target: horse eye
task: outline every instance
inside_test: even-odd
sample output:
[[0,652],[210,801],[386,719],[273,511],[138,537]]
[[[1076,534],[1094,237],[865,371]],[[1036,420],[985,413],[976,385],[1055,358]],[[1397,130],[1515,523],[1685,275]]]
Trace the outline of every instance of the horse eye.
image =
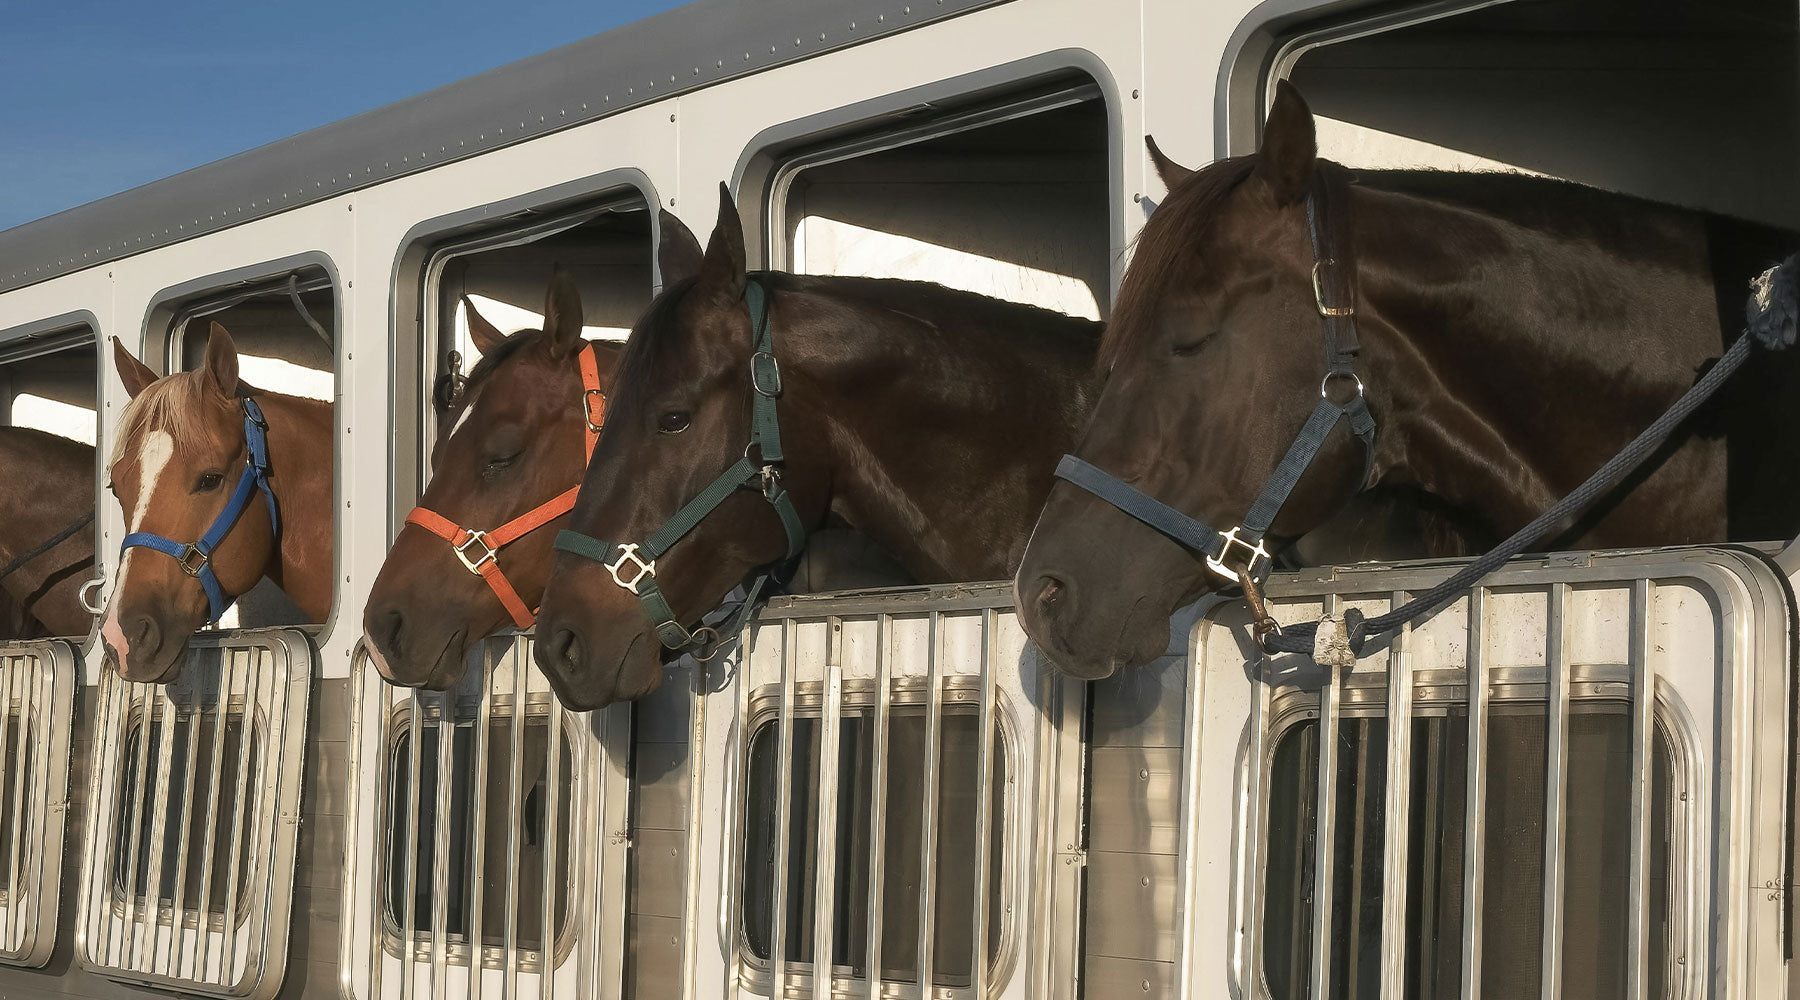
[[490,470],[500,470],[512,466],[523,451],[516,451],[506,455],[488,457],[485,462],[486,468]]
[[1215,337],[1217,333],[1211,333],[1192,341],[1177,343],[1172,349],[1172,355],[1180,357],[1188,357],[1197,353]]
[[664,433],[679,433],[689,427],[690,415],[684,412],[673,411],[662,414],[658,421],[658,430]]
[[224,480],[224,475],[217,473],[204,473],[197,480],[195,486],[195,492],[209,492],[219,488]]

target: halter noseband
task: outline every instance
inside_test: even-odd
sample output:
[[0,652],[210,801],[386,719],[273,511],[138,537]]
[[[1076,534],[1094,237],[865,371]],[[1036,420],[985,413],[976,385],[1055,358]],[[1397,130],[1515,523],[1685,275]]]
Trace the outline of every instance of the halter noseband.
[[773,350],[766,289],[754,276],[746,283],[744,298],[753,326],[753,352],[750,365],[753,409],[750,441],[742,457],[642,542],[612,543],[571,530],[561,530],[554,541],[554,548],[601,563],[618,586],[637,596],[664,647],[679,652],[701,652],[721,635],[735,633],[747,619],[769,575],[760,574],[740,608],[720,630],[705,625],[690,632],[680,623],[656,582],[656,560],[728,498],[741,489],[755,489],[780,516],[788,539],[784,561],[794,559],[806,541],[806,530],[781,481],[782,451],[776,403],[783,389]]
[[237,595],[226,597],[211,564],[211,556],[248,507],[252,491],[262,492],[268,506],[272,536],[279,540],[280,528],[276,497],[268,481],[270,470],[266,421],[258,404],[249,396],[239,398],[243,410],[247,453],[245,470],[228,502],[198,541],[184,544],[152,532],[134,532],[126,535],[121,544],[121,552],[136,547],[148,548],[175,558],[183,572],[199,581],[208,599],[209,613],[208,624],[216,623],[235,600]]
[[[418,505],[406,516],[405,523],[418,526],[447,541],[458,559],[468,571],[484,580],[519,628],[529,628],[535,623],[536,613],[525,604],[498,565],[498,553],[504,547],[572,510],[581,487],[577,485],[498,527],[487,531],[462,527],[430,509]],[[605,419],[606,395],[599,382],[596,348],[588,344],[578,354],[584,390],[582,398],[586,457],[590,460]]]
[[[1257,620],[1257,637],[1279,629],[1264,607],[1258,588],[1273,570],[1273,560],[1264,543],[1266,532],[1338,421],[1345,419],[1365,448],[1364,485],[1373,462],[1376,424],[1366,404],[1363,385],[1354,368],[1360,346],[1355,322],[1354,275],[1349,267],[1340,267],[1329,251],[1334,219],[1322,217],[1347,197],[1347,183],[1339,169],[1321,163],[1305,206],[1313,259],[1311,278],[1316,309],[1321,319],[1327,366],[1320,388],[1320,400],[1240,524],[1222,532],[1144,493],[1073,455],[1063,456],[1054,475],[1089,492],[1183,546],[1204,555],[1208,571],[1243,586]],[[1330,382],[1341,379],[1353,382],[1356,393],[1341,404],[1329,398]]]

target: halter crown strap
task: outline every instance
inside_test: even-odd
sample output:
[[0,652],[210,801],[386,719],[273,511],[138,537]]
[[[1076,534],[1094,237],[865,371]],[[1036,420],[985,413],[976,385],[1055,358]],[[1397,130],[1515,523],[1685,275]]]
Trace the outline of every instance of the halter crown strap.
[[752,322],[753,348],[750,364],[752,411],[750,442],[743,456],[641,543],[613,543],[565,528],[555,539],[555,548],[602,564],[616,584],[637,596],[661,641],[668,649],[693,652],[709,644],[703,634],[732,634],[745,623],[768,576],[760,573],[745,601],[721,631],[705,627],[690,632],[680,622],[656,581],[656,560],[740,489],[756,489],[779,515],[788,541],[783,563],[797,556],[807,540],[805,526],[781,482],[780,467],[784,461],[776,403],[783,389],[779,367],[774,353],[766,287],[754,277],[748,279],[743,296]]
[[[450,543],[454,554],[469,572],[483,578],[519,629],[532,627],[537,613],[525,603],[498,564],[498,554],[505,546],[570,512],[579,492],[579,484],[490,531],[466,528],[423,506],[416,507],[406,516],[405,523],[423,528]],[[579,351],[579,363],[583,386],[582,403],[585,455],[590,461],[604,423],[607,399],[599,380],[597,348],[590,344]]]
[[279,512],[274,492],[268,481],[271,469],[267,441],[267,423],[260,407],[252,397],[244,396],[239,398],[244,415],[246,447],[246,467],[227,503],[198,541],[184,544],[151,532],[134,532],[126,535],[121,544],[121,552],[131,548],[141,547],[164,553],[177,560],[184,572],[198,580],[207,596],[209,607],[208,625],[218,621],[238,595],[226,595],[211,564],[211,556],[248,507],[252,492],[261,492],[268,507],[272,536],[279,540],[280,530]]

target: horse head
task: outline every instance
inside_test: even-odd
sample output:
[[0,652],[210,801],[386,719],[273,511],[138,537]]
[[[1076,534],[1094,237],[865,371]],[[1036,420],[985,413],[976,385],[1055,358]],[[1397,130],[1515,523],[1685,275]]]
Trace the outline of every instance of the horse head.
[[583,310],[575,281],[558,267],[548,287],[542,329],[501,334],[464,299],[470,330],[481,357],[457,398],[440,406],[431,482],[389,552],[365,606],[364,625],[378,669],[391,683],[445,689],[461,678],[471,645],[508,625],[529,626],[551,567],[551,540],[573,501],[593,436],[604,416],[620,345],[583,340]]
[[[1312,113],[1287,83],[1280,83],[1259,153],[1189,170],[1170,161],[1150,142],[1151,155],[1170,193],[1145,224],[1103,342],[1101,363],[1111,373],[1075,456],[1169,506],[1223,530],[1245,516],[1323,391],[1336,395],[1362,391],[1345,378],[1321,387],[1320,314],[1306,203],[1318,168]],[[1204,557],[1069,482],[1058,482],[1050,493],[1015,579],[1024,628],[1057,666],[1076,677],[1100,678],[1160,656],[1169,644],[1168,621],[1175,610],[1228,581],[1208,568]],[[1334,428],[1269,529],[1271,540],[1292,540],[1325,521],[1356,493],[1366,470],[1364,449],[1345,426]],[[1334,252],[1348,258],[1347,241]]]
[[109,488],[121,504],[129,532],[100,635],[124,679],[154,683],[173,679],[184,663],[189,637],[221,614],[220,599],[246,592],[268,572],[277,552],[274,495],[254,480],[267,475],[266,456],[253,450],[248,428],[255,397],[239,381],[237,351],[226,329],[214,322],[201,369],[159,377],[114,338],[114,365],[131,399],[123,414],[109,462]]

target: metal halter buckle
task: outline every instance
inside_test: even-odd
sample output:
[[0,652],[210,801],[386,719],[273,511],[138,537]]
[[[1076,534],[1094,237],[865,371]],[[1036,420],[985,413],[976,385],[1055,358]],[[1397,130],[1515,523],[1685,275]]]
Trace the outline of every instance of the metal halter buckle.
[[1321,276],[1322,268],[1328,265],[1335,266],[1336,262],[1332,258],[1315,261],[1312,268],[1312,284],[1316,305],[1321,316],[1332,317],[1350,317],[1355,315],[1354,306],[1330,307],[1326,305]]
[[[584,396],[584,417],[587,428],[590,432],[598,433],[603,430],[606,401],[605,391],[598,389],[586,389]],[[597,395],[599,399],[600,424],[595,422],[595,414],[594,399]]]
[[178,563],[185,574],[191,577],[198,577],[208,564],[210,557],[208,553],[198,547],[197,543],[191,543],[184,546],[181,555],[177,557]]
[[[497,560],[497,551],[486,542],[486,533],[478,530],[472,531],[464,529],[468,537],[460,544],[453,544],[453,550],[466,569],[476,576],[481,576],[481,566],[488,562]],[[467,550],[478,543],[481,547],[481,553],[479,557],[471,559]]]
[[1230,556],[1233,545],[1243,549],[1249,555],[1244,566],[1245,572],[1253,576],[1258,560],[1270,561],[1270,554],[1260,540],[1253,544],[1239,538],[1240,526],[1231,529],[1221,535],[1222,544],[1218,558],[1210,556],[1206,558],[1207,569],[1235,583],[1239,580],[1239,573],[1225,566],[1225,559]]
[[769,398],[778,398],[782,392],[782,384],[778,364],[773,354],[764,350],[754,353],[751,359],[752,388],[759,394]]
[[[611,564],[601,564],[611,575],[617,585],[635,595],[639,593],[639,582],[646,576],[655,577],[656,571],[654,559],[647,562],[637,555],[639,545],[635,543],[623,543],[619,545],[620,553],[617,559]],[[629,580],[623,579],[619,573],[628,561],[635,566],[636,571]]]

